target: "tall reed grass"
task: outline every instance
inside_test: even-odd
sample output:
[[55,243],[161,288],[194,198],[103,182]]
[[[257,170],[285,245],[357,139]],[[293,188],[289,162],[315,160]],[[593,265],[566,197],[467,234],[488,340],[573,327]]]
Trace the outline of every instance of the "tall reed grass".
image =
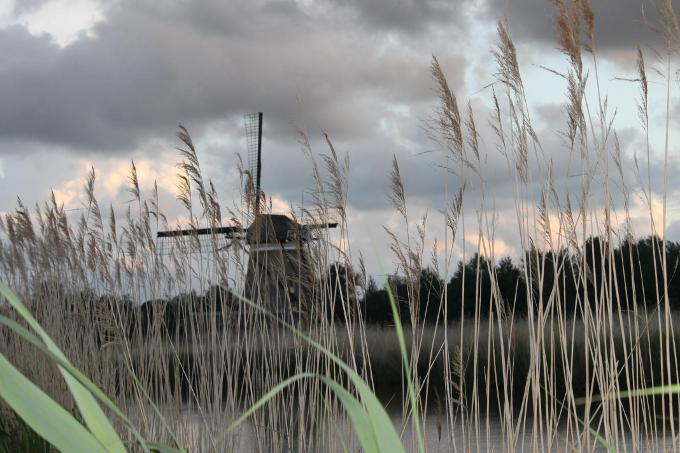
[[[475,309],[452,322],[447,293],[423,298],[419,287],[428,252],[428,218],[413,219],[396,157],[390,171],[391,199],[403,222],[403,230],[388,230],[396,269],[406,286],[408,371],[404,373],[394,331],[366,326],[358,301],[366,271],[323,277],[335,262],[349,268],[357,261],[347,222],[349,161],[339,155],[326,135],[327,152],[316,154],[304,132],[300,139],[314,176],[313,201],[303,215],[319,224],[333,211],[339,214],[339,232],[320,231],[321,240],[308,243],[309,268],[306,272],[311,298],[297,300],[298,326],[327,349],[341,357],[401,415],[395,420],[415,451],[421,447],[414,429],[439,436],[450,449],[479,450],[495,441],[499,450],[594,450],[604,438],[615,450],[640,450],[662,446],[678,448],[678,395],[637,395],[627,398],[600,397],[655,385],[667,386],[680,383],[676,342],[679,327],[668,298],[671,265],[666,258],[669,134],[665,138],[663,188],[655,188],[651,176],[649,84],[644,53],[637,49],[640,126],[647,139],[646,159],[635,168],[639,183],[629,180],[598,70],[595,21],[588,0],[555,0],[557,41],[569,68],[559,75],[566,82],[564,151],[580,170],[578,191],[563,190],[534,126],[516,50],[508,23],[499,21],[493,57],[497,66],[494,84],[488,88],[496,146],[483,145],[471,103],[462,109],[437,58],[430,67],[439,102],[431,130],[445,151],[447,165],[457,178],[442,182],[448,201],[444,209],[445,237],[436,239],[446,258],[433,267],[446,278],[451,275],[457,261],[477,253],[474,284],[460,287],[460,301],[474,293]],[[147,389],[167,418],[180,443],[195,451],[235,451],[245,446],[258,451],[354,451],[358,445],[334,392],[316,379],[298,380],[253,415],[248,429],[227,431],[227,426],[271,388],[300,372],[343,381],[342,369],[319,350],[239,301],[225,304],[216,287],[243,294],[249,247],[242,239],[183,237],[160,250],[154,232],[172,227],[159,206],[158,191],[143,195],[133,162],[128,180],[132,202],[122,216],[109,207],[107,222],[95,195],[96,176],[93,168],[84,187],[88,211],[74,221],[53,197],[31,211],[21,203],[0,221],[0,276],[23,300],[70,360],[138,421],[144,438],[170,443],[159,419],[149,408],[140,388]],[[243,170],[243,205],[231,208],[220,204],[213,182],[204,179],[191,135],[183,127],[179,134],[182,146],[177,189],[191,228],[237,224],[247,226],[253,216],[254,189],[249,173]],[[513,188],[518,242],[527,257],[521,264],[525,300],[503,301],[496,277],[495,214],[486,176],[490,160],[504,159]],[[71,411],[76,409],[56,366],[37,358],[30,346],[2,328],[0,351],[34,382]],[[618,268],[639,274],[641,263],[633,246],[616,262],[612,245],[631,240],[630,199],[640,195],[649,213],[649,234],[662,237],[653,243],[654,288],[638,288]],[[671,130],[672,64],[680,32],[671,0],[661,0],[659,31],[669,47],[660,51],[667,68],[659,75],[667,85],[666,131]],[[434,325],[426,325],[420,314],[425,303],[442,307]],[[169,328],[164,312],[173,297],[182,321]],[[477,249],[458,254],[467,229],[478,238]],[[577,289],[574,300],[566,300],[561,282],[568,278]],[[481,291],[482,274],[494,289],[486,296]],[[507,308],[520,304],[527,307],[526,318]],[[155,300],[154,310],[143,312],[138,305]],[[17,317],[6,305],[0,305],[3,315]],[[474,204],[469,201],[469,190],[480,191]],[[614,194],[624,199],[623,208],[616,209]],[[658,202],[663,210],[660,222],[653,210]],[[418,392],[409,399],[409,380]]]

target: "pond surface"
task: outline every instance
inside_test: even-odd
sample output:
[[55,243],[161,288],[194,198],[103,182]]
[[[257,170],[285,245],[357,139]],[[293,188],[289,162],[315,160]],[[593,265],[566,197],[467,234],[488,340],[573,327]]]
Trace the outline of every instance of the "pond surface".
[[[592,436],[580,445],[576,442],[573,435],[568,436],[566,426],[552,433],[544,432],[543,436],[534,436],[532,427],[533,421],[529,419],[524,424],[524,429],[519,429],[511,435],[506,434],[500,419],[496,418],[483,419],[479,425],[465,427],[459,422],[451,429],[447,428],[446,416],[429,415],[423,428],[426,451],[431,453],[458,452],[504,452],[508,451],[529,452],[574,452],[585,451],[604,452],[608,450]],[[178,428],[176,432],[190,452],[217,451],[231,451],[240,453],[269,452],[270,448],[258,447],[257,434],[251,422],[244,423],[236,437],[226,435],[228,422],[220,423],[211,422],[212,432],[219,433],[223,425],[225,436],[209,436],[205,429],[206,425],[199,413],[183,412],[185,413],[169,415],[173,425]],[[660,433],[656,436],[645,437],[643,432],[637,440],[629,433],[619,433],[616,440],[610,441],[616,451],[627,452],[654,452],[675,451],[680,445],[677,441],[673,443],[671,433],[667,432],[665,436]],[[336,434],[336,451],[343,452],[343,444],[347,445],[350,451],[357,452],[361,451],[355,439],[348,435],[351,431],[346,420],[340,417],[331,423]],[[402,441],[408,452],[417,451],[412,430],[409,424],[402,434]],[[396,427],[401,427],[403,419],[399,414],[391,414]],[[295,450],[282,446],[276,451],[291,452]],[[319,447],[317,451],[329,451],[328,447]]]

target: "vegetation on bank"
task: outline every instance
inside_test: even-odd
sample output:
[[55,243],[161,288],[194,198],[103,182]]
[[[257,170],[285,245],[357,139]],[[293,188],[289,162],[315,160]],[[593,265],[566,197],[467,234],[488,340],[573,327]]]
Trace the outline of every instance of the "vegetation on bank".
[[[561,293],[565,312],[579,319],[584,313],[577,300],[596,301],[595,295],[603,289],[607,273],[612,271],[618,281],[629,283],[616,287],[611,296],[616,308],[630,312],[636,307],[649,312],[659,309],[656,292],[663,283],[662,274],[668,275],[668,304],[671,310],[680,312],[680,242],[666,241],[664,245],[657,236],[628,241],[611,247],[598,237],[586,241],[579,255],[565,248],[556,252],[533,250],[525,253],[524,262],[528,262],[529,272],[525,277],[522,263],[517,266],[509,256],[494,262],[476,253],[465,263],[459,263],[450,279],[446,283],[433,268],[423,268],[418,275],[418,295],[420,302],[417,324],[440,324],[446,308],[449,322],[477,315],[486,320],[495,308],[491,302],[496,298],[502,301],[501,310],[517,318],[526,317],[528,313],[527,287],[534,289],[531,302],[534,309],[548,302],[553,288]],[[135,328],[145,334],[158,327],[180,336],[187,335],[188,317],[209,319],[211,312],[217,313],[217,324],[238,323],[241,303],[229,287],[214,285],[201,294],[194,291],[167,299],[135,301],[128,295],[118,298],[106,296],[71,294],[66,287],[60,297],[73,300],[84,299],[95,300],[100,304],[115,304],[118,311],[139,311],[139,324],[129,326],[131,336]],[[393,321],[387,289],[377,284],[373,277],[363,278],[348,264],[332,263],[321,277],[331,294],[330,300],[339,300],[342,294],[349,296],[346,304],[335,304],[333,310],[316,307],[317,313],[326,313],[340,323],[360,316],[366,325],[391,325]],[[398,302],[400,313],[406,324],[411,324],[407,281],[399,275],[391,275],[388,281]],[[578,256],[585,256],[590,275],[585,283],[580,285]],[[658,252],[663,246],[666,251],[666,267]],[[463,286],[477,290],[464,292]],[[540,284],[542,300],[536,290]]]

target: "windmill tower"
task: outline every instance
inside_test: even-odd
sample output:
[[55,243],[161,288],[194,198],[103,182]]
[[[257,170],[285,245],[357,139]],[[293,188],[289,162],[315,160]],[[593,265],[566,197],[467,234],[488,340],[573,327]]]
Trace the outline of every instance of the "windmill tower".
[[244,288],[245,297],[259,304],[281,317],[296,317],[305,315],[311,303],[311,289],[314,279],[307,252],[307,242],[317,239],[314,230],[338,227],[336,223],[299,223],[287,215],[264,212],[261,206],[262,140],[263,113],[258,113],[245,115],[245,127],[249,170],[254,184],[254,210],[250,225],[246,228],[234,226],[181,230],[159,231],[156,238],[164,239],[188,236],[204,237],[208,235],[220,235],[226,239],[244,238],[248,246],[248,262]]

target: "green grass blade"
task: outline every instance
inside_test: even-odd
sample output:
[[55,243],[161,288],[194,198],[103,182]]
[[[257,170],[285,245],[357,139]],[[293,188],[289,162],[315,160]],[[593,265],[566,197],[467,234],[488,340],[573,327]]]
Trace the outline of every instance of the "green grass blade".
[[[125,364],[137,387],[143,394],[143,395],[156,414],[167,433],[170,435],[174,443],[179,449],[179,451],[184,451],[181,446],[179,441],[170,427],[162,413],[146,390],[133,371],[130,367],[126,360]],[[160,445],[158,444],[152,444],[155,445]]]
[[587,424],[578,417],[576,417],[579,423],[591,433],[598,443],[602,446],[610,453],[617,453],[617,451],[599,432]]
[[[593,396],[590,400],[591,402],[606,401],[615,399],[632,398],[647,396],[656,396],[676,394],[680,393],[680,384],[672,384],[670,385],[658,386],[646,388],[642,388]],[[596,431],[589,427],[589,429],[600,443],[607,446],[608,451],[612,452],[616,450],[608,444]],[[587,400],[584,398],[579,398],[574,401],[578,404],[585,404]]]
[[405,337],[397,305],[389,283],[386,280],[385,286],[389,299],[401,353],[402,363],[407,382],[407,390],[409,399],[413,412],[413,423],[420,453],[425,453],[425,446],[422,431],[420,424],[418,400],[413,382],[411,378],[411,370],[410,363],[405,342]]
[[146,448],[146,443],[137,429],[127,417],[100,389],[78,370],[72,365],[60,356],[56,355],[51,351],[33,334],[22,326],[10,319],[0,315],[0,323],[7,326],[19,335],[53,360],[73,377],[88,390],[117,416],[123,420],[127,427],[133,434],[144,450],[148,452],[150,448]]
[[[617,451],[597,430],[593,428],[588,424],[585,423],[578,415],[574,414],[574,416],[578,422],[581,426],[589,431],[600,445],[606,449],[610,453],[616,453]],[[565,408],[565,404],[564,401],[557,398],[542,385],[540,386],[546,393],[549,396],[560,404],[562,408]]]
[[[60,371],[68,386],[79,409],[81,415],[87,426],[95,437],[106,447],[107,451],[115,453],[125,453],[126,449],[114,428],[93,396],[86,388],[60,365]],[[68,361],[61,351],[17,297],[4,283],[0,282],[0,292],[17,312],[40,337],[48,350],[68,363]]]
[[[674,384],[670,385],[636,389],[594,396],[590,400],[594,402],[601,401],[605,401],[615,399],[640,397],[645,396],[653,396],[668,395],[680,393],[680,384]],[[576,400],[577,404],[585,404],[585,398],[580,398]]]
[[340,384],[326,376],[310,373],[300,373],[289,378],[278,384],[271,389],[229,426],[229,431],[231,431],[241,424],[255,412],[262,407],[283,390],[294,383],[303,379],[310,378],[317,378],[327,385],[336,394],[350,418],[354,430],[363,450],[368,453],[377,453],[384,450],[380,450],[380,442],[375,433],[371,428],[371,424],[368,413],[358,400],[354,397],[344,388]]
[[360,396],[368,414],[369,420],[372,426],[375,436],[379,439],[380,451],[389,452],[405,452],[404,448],[399,435],[395,429],[394,425],[381,403],[370,388],[356,372],[348,367],[346,371]]
[[233,430],[241,424],[254,413],[288,386],[302,379],[314,377],[316,375],[312,373],[300,373],[281,382],[275,386],[264,395],[247,410],[236,420],[229,425],[228,432]]
[[42,437],[61,451],[68,452],[106,452],[105,447],[82,425],[67,411],[54,401],[13,366],[4,356],[0,353],[0,396],[17,414],[23,421]]
[[237,294],[237,298],[252,308],[260,312],[284,326],[297,336],[321,352],[328,358],[340,367],[348,376],[350,380],[355,387],[368,414],[368,418],[372,429],[376,438],[380,439],[380,443],[381,451],[398,453],[404,452],[404,448],[392,422],[385,410],[383,406],[370,388],[356,372],[342,360],[325,347],[287,322],[281,319],[249,300]]
[[343,405],[352,423],[353,429],[357,437],[364,452],[370,453],[375,452],[380,452],[381,438],[376,438],[376,434],[371,427],[371,423],[367,412],[358,400],[351,395],[347,390],[335,381],[325,376],[318,376],[324,383],[332,389]]

